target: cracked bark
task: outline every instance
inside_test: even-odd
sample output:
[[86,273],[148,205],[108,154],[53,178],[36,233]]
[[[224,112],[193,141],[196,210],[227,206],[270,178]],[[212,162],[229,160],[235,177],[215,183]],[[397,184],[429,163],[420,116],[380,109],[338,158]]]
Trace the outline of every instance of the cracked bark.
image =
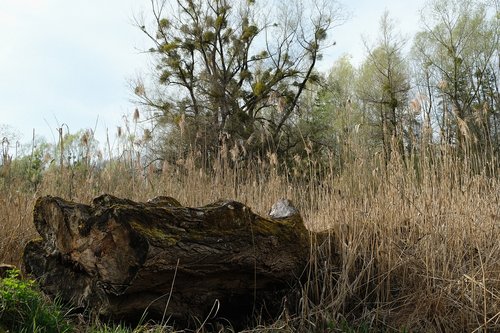
[[44,291],[70,303],[75,307],[89,307],[98,313],[111,318],[131,320],[140,318],[146,310],[151,317],[167,317],[182,323],[216,314],[212,311],[215,303],[218,310],[216,315],[234,321],[252,317],[257,312],[271,319],[283,309],[282,300],[302,276],[307,263],[309,251],[309,236],[299,213],[294,209],[288,209],[292,214],[274,214],[275,218],[266,218],[253,213],[250,208],[236,201],[221,201],[199,208],[182,207],[174,198],[162,197],[143,203],[104,195],[94,199],[89,206],[50,196],[39,198],[34,208],[34,223],[41,237],[28,243],[24,252],[25,269],[38,279]]

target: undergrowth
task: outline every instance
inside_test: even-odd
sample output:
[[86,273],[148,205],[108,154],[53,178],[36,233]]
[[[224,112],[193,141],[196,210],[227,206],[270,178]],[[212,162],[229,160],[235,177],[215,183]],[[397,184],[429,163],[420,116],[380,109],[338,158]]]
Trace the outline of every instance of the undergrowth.
[[26,280],[20,279],[20,272],[17,270],[12,270],[7,272],[6,278],[0,279],[0,326],[4,331],[13,332],[32,333],[73,332],[73,327],[65,316],[62,305],[55,301],[49,300],[37,287],[33,280]]

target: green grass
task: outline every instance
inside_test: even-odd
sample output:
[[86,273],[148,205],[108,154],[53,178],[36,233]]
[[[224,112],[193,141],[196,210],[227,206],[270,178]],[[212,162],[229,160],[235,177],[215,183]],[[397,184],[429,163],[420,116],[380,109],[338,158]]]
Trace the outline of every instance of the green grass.
[[20,274],[18,270],[12,270],[8,272],[6,277],[0,280],[0,326],[3,330],[11,332],[32,333],[73,332],[74,328],[66,318],[61,305],[57,302],[52,302],[43,295],[33,280],[24,280],[20,278]]

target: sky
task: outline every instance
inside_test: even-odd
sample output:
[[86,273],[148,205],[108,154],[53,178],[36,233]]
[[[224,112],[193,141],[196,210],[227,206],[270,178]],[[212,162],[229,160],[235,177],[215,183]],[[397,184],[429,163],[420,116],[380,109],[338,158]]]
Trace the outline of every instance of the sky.
[[[17,133],[19,141],[25,143],[31,141],[33,130],[53,144],[57,142],[57,128],[61,127],[73,134],[81,129],[94,129],[96,137],[103,145],[107,131],[112,140],[115,136],[117,126],[123,125],[123,116],[131,114],[135,108],[129,83],[137,74],[147,70],[149,62],[148,56],[140,51],[151,47],[144,35],[133,25],[133,17],[148,8],[150,2],[146,0],[72,0],[0,0],[0,135],[5,136],[5,126]],[[331,32],[336,45],[325,52],[324,59],[319,65],[319,69],[326,70],[343,54],[350,54],[354,64],[359,64],[365,57],[366,51],[362,41],[362,36],[370,43],[375,42],[381,16],[386,9],[396,21],[398,30],[410,39],[419,28],[419,12],[426,0],[339,0],[351,18]]]

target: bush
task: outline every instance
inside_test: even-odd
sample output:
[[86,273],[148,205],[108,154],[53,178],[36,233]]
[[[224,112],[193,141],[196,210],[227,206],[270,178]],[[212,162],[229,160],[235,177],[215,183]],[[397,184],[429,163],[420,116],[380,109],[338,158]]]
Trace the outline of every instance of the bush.
[[64,317],[61,305],[56,302],[49,301],[37,288],[34,280],[22,280],[18,270],[12,270],[7,273],[7,277],[0,280],[0,332],[2,329],[14,332],[36,333],[53,332],[72,332],[73,328],[70,324]]

